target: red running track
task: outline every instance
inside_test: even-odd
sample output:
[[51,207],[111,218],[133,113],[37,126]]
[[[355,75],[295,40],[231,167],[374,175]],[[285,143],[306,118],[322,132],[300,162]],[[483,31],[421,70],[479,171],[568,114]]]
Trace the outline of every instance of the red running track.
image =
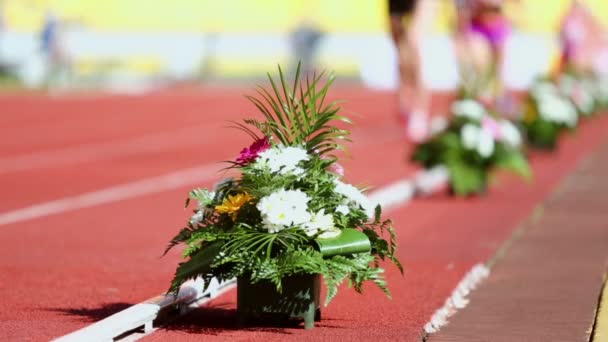
[[[0,214],[28,206],[159,175],[198,165],[220,165],[215,162],[234,156],[247,141],[246,137],[222,128],[226,120],[249,116],[254,111],[235,90],[205,90],[198,93],[160,93],[137,97],[112,96],[53,98],[19,96],[0,98],[1,119],[0,184],[4,190],[0,200]],[[178,251],[159,259],[163,247],[189,215],[181,207],[185,195],[194,184],[171,190],[0,226],[0,332],[7,340],[46,340],[70,332],[164,291],[179,260]],[[506,177],[486,197],[472,200],[455,200],[440,196],[419,200],[406,208],[398,208],[387,214],[395,219],[401,245],[401,257],[408,269],[404,278],[390,268],[388,275],[394,299],[390,302],[372,287],[362,297],[344,289],[328,309],[324,309],[324,320],[313,332],[294,329],[254,329],[239,331],[234,329],[234,292],[229,293],[164,330],[154,333],[149,339],[164,340],[210,338],[222,340],[285,339],[306,340],[320,338],[348,340],[376,339],[385,340],[416,340],[424,324],[471,266],[490,257],[512,230],[574,165],[579,158],[599,144],[608,125],[607,118],[598,118],[591,124],[585,124],[575,139],[568,136],[557,156],[533,155],[537,181],[532,187]],[[353,159],[346,163],[349,181],[381,186],[410,174],[414,167],[403,162],[407,149],[393,115],[394,100],[390,94],[349,88],[335,90],[332,96],[348,99],[345,109],[363,114],[354,130]],[[214,181],[208,180],[199,185],[208,186]]]
[[[0,222],[4,214],[37,204],[71,197],[158,176],[196,166],[207,166],[214,171],[195,184],[188,184],[160,193],[113,201],[111,196],[105,204],[77,210],[68,210],[52,215],[0,225],[0,335],[9,340],[47,340],[82,327],[119,310],[165,291],[179,259],[177,252],[164,258],[159,258],[167,242],[189,216],[182,206],[186,194],[194,186],[210,186],[224,175],[215,171],[224,167],[219,161],[234,157],[244,145],[250,143],[244,134],[225,128],[227,121],[255,115],[254,108],[245,101],[239,89],[204,89],[187,93],[164,92],[141,96],[72,96],[57,98],[21,95],[0,97],[0,189]],[[408,173],[413,167],[402,163],[406,148],[398,125],[393,121],[392,95],[350,88],[334,90],[333,97],[348,99],[345,110],[360,113],[352,134],[357,143],[351,149],[353,159],[345,163],[348,178],[355,182],[381,186]]]
[[287,337],[291,341],[420,341],[423,327],[433,314],[444,302],[464,275],[474,265],[489,260],[518,225],[527,219],[537,205],[553,191],[557,183],[588,153],[606,140],[608,117],[601,117],[592,122],[585,122],[576,134],[565,138],[559,152],[550,155],[539,153],[532,154],[532,163],[536,175],[535,183],[531,186],[504,174],[499,181],[484,198],[454,199],[442,194],[414,201],[411,205],[389,212],[397,225],[400,248],[399,256],[406,266],[405,278],[389,266],[387,275],[394,299],[389,301],[375,287],[369,287],[362,297],[344,287],[329,307],[323,309],[323,319],[314,330],[307,331],[301,328],[254,328],[239,330],[235,328],[236,290],[232,291],[213,301],[207,306],[196,310],[177,322],[147,337],[145,341],[191,340],[200,339],[203,334],[206,341],[284,341]]

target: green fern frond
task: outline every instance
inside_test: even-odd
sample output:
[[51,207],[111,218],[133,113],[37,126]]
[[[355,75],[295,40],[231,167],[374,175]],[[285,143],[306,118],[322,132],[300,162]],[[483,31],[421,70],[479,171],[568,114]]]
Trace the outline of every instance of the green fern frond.
[[181,285],[187,280],[196,278],[198,276],[202,276],[205,281],[205,284],[208,284],[211,277],[212,264],[219,254],[221,250],[222,244],[221,242],[214,242],[204,247],[197,253],[191,256],[189,260],[179,264],[168,292],[177,294]]
[[176,236],[172,238],[168,245],[166,247],[162,255],[166,255],[171,249],[177,245],[186,241],[189,240],[192,235],[196,230],[195,228],[189,227],[183,227]]

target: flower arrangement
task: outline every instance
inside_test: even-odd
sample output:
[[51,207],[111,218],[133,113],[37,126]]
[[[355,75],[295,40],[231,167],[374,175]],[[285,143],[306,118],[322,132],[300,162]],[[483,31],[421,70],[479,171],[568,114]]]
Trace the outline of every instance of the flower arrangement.
[[572,73],[565,73],[559,76],[557,83],[558,87],[562,94],[572,102],[580,116],[590,116],[596,111],[598,103],[596,101],[595,86],[593,80],[589,77],[581,75],[576,75]]
[[598,75],[593,78],[594,89],[593,93],[596,99],[598,110],[608,110],[608,75]]
[[578,120],[578,116],[577,109],[569,99],[563,96],[559,89],[551,82],[544,80],[539,80],[534,84],[529,93],[526,101],[522,120],[522,124],[525,130],[528,143],[533,147],[549,149],[554,149],[557,143],[557,139],[562,132],[569,129],[573,129],[577,126]]
[[482,104],[472,99],[463,99],[453,103],[451,108],[452,118],[447,128],[433,136],[430,140],[417,146],[412,156],[412,160],[421,164],[426,168],[431,168],[438,165],[443,165],[449,170],[451,190],[457,195],[466,195],[483,192],[487,187],[489,171],[495,168],[509,169],[526,178],[531,178],[531,173],[526,158],[522,150],[522,138],[516,126],[508,120],[496,118],[489,114]]
[[349,131],[337,126],[339,122],[350,124],[349,119],[338,114],[339,109],[337,101],[326,104],[326,96],[333,79],[322,74],[300,83],[299,68],[292,87],[288,85],[279,67],[279,83],[268,74],[271,90],[258,86],[258,97],[247,96],[264,116],[264,120],[246,119],[243,123],[235,122],[233,126],[249,135],[253,140],[227,168],[239,171],[240,177],[226,179],[215,186],[213,190],[197,189],[190,192],[186,205],[192,200],[197,202],[194,214],[186,225],[171,241],[167,250],[181,243],[186,245],[183,255],[187,260],[178,266],[169,291],[176,292],[184,281],[201,276],[207,286],[213,278],[223,281],[234,278],[243,279],[252,284],[261,283],[269,284],[280,293],[285,290],[285,281],[288,277],[309,274],[322,276],[327,287],[326,306],[337,293],[339,285],[346,279],[357,292],[361,292],[364,281],[372,281],[390,296],[381,266],[381,260],[389,259],[402,271],[401,265],[397,259],[395,233],[390,220],[381,220],[381,207],[371,202],[360,189],[345,182],[336,152],[345,148],[339,142],[348,140]]

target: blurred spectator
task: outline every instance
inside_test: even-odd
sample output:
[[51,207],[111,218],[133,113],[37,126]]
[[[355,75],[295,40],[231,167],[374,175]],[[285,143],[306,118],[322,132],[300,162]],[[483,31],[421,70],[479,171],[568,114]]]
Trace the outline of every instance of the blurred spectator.
[[52,12],[48,10],[40,36],[41,50],[45,60],[47,73],[46,80],[47,86],[56,87],[64,87],[68,85],[71,74],[71,63],[64,45],[62,34],[62,24],[58,17]]
[[295,61],[294,65],[297,65],[297,61],[301,62],[301,72],[302,76],[311,74],[315,71],[317,50],[319,44],[318,44],[324,33],[310,20],[303,20],[292,33],[291,38],[292,45]]
[[0,1],[0,78],[1,78],[8,74],[9,70],[4,57],[4,33],[6,29],[5,27],[4,12],[4,8],[3,1]]
[[406,120],[406,134],[409,139],[415,142],[419,142],[425,139],[428,134],[429,119],[430,93],[424,84],[422,72],[421,40],[429,23],[433,17],[434,0],[389,0],[388,5],[392,38],[398,53],[400,79],[398,87],[398,103],[400,116]]

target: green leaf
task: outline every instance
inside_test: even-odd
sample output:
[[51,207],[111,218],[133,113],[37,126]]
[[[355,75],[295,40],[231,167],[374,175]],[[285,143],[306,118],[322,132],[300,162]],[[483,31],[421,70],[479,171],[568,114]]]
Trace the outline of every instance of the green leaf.
[[321,253],[324,257],[328,257],[336,255],[346,255],[358,253],[369,252],[371,248],[370,240],[365,234],[358,230],[354,229],[343,229],[338,236],[331,238],[317,238],[315,241]]
[[475,193],[479,193],[485,190],[487,183],[487,171],[483,168],[478,166],[470,165],[464,162],[457,160],[452,160],[447,166],[449,170],[451,183],[455,194],[463,196]]
[[519,151],[511,151],[502,154],[500,158],[496,162],[495,166],[502,168],[512,171],[521,176],[528,181],[532,181],[532,173],[528,163],[526,159],[523,154]]

